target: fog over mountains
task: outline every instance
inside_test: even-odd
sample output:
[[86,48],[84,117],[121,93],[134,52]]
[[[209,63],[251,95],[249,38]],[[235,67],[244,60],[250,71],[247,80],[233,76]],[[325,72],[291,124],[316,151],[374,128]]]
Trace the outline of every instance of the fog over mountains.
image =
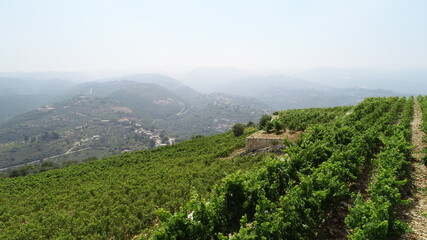
[[407,94],[425,94],[427,91],[427,69],[411,69],[399,70],[381,71],[375,70],[353,69],[321,68],[318,68],[300,73],[295,75],[296,77],[316,82],[321,82],[335,88],[350,88],[359,87],[375,89],[384,89]]
[[[278,71],[264,72],[252,72],[231,68],[200,68],[178,77],[180,80],[200,91],[205,92],[213,91],[224,92],[235,95],[254,97],[264,102],[274,109],[302,108],[313,107],[326,107],[342,105],[351,105],[360,102],[363,98],[377,96],[392,96],[415,95],[427,93],[427,69],[413,69],[397,71],[378,71],[359,69],[320,68],[291,74]],[[203,81],[199,79],[206,79],[209,81]]]
[[95,96],[105,96],[125,86],[131,86],[136,82],[150,83],[157,84],[182,96],[189,97],[198,97],[202,94],[219,93],[226,93],[231,95],[254,98],[264,103],[272,110],[292,108],[322,107],[355,104],[364,98],[372,96],[415,95],[427,93],[427,69],[409,69],[397,71],[381,71],[356,69],[319,68],[296,73],[284,73],[280,71],[247,71],[229,67],[223,68],[198,68],[186,73],[166,75],[150,73],[128,75],[100,79],[92,77],[88,74],[71,72],[42,72],[28,73],[24,72],[10,73],[0,73],[0,122],[43,105],[64,100],[78,94],[86,94],[91,89]]
[[[325,68],[312,70],[295,74],[285,74],[278,71],[262,72],[253,72],[230,68],[200,68],[187,73],[178,75],[168,75],[152,73],[144,73],[97,79],[81,73],[0,73],[0,147],[0,167],[14,166],[43,159],[52,159],[56,161],[64,161],[68,159],[82,160],[92,156],[106,156],[132,150],[147,148],[167,142],[169,138],[184,140],[196,135],[210,135],[225,131],[238,122],[258,121],[261,115],[275,111],[296,108],[330,107],[344,105],[355,105],[367,97],[382,96],[403,96],[413,94],[427,94],[427,84],[423,81],[427,71],[382,72]],[[153,139],[153,134],[162,136]]]
[[[312,88],[322,90],[341,88],[360,88],[381,89],[393,91],[406,94],[422,94],[427,92],[427,69],[415,69],[391,70],[385,71],[365,69],[343,69],[327,67],[289,73],[280,70],[272,71],[245,71],[234,68],[200,68],[179,76],[178,79],[203,92],[209,92],[211,88],[220,91],[227,88],[225,84],[247,78],[259,77],[281,76],[285,80],[289,80],[286,83],[288,87],[307,88]],[[203,82],[199,79],[207,79]],[[289,82],[293,78],[294,83]]]

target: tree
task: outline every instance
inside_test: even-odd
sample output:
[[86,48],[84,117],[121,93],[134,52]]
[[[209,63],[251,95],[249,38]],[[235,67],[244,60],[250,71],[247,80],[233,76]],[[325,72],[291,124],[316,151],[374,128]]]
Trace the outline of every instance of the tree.
[[243,135],[245,127],[245,125],[241,123],[237,123],[233,125],[232,129],[234,136],[238,137],[239,136]]
[[274,127],[276,134],[280,134],[279,133],[283,128],[282,124],[278,121],[274,121]]
[[274,126],[273,122],[269,121],[267,122],[266,123],[264,129],[267,133],[271,133],[270,132],[274,127]]
[[246,124],[246,127],[256,127],[256,124],[254,122],[250,121]]
[[37,172],[41,172],[53,169],[55,169],[59,168],[59,165],[57,163],[50,161],[43,161],[40,166],[36,168],[34,172],[37,173]]
[[268,121],[269,122],[270,122],[272,118],[271,115],[265,114],[260,118],[259,123],[259,129],[264,129],[264,128]]
[[169,141],[169,137],[164,136],[162,137],[161,138],[162,142],[165,143]]
[[57,140],[61,137],[60,136],[57,132],[52,132],[50,135],[50,139],[53,140]]
[[47,141],[49,138],[49,133],[48,132],[44,132],[42,136],[41,137],[42,142],[43,141]]

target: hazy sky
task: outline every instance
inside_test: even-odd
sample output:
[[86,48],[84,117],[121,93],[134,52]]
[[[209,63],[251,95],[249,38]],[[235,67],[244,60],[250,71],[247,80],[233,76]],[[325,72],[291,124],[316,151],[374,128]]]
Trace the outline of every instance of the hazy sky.
[[0,0],[0,71],[60,71],[184,69],[203,66],[231,66],[246,69],[283,69],[308,68],[324,66],[347,68],[372,68],[387,69],[417,67],[427,67],[427,0],[279,0],[275,1],[227,0],[195,1],[177,0],[164,1],[160,0],[145,1],[119,0],[115,1],[99,0]]

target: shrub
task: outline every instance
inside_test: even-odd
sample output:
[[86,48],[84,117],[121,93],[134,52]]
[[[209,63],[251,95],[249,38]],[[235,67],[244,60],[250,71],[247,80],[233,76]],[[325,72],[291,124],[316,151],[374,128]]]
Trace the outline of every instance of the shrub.
[[275,121],[273,125],[274,125],[274,127],[276,134],[279,134],[282,129],[283,131],[283,127],[282,125],[279,121]]
[[243,135],[245,127],[245,125],[240,123],[237,123],[233,125],[232,129],[234,136],[238,137],[239,136]]
[[259,129],[264,129],[265,125],[269,122],[270,122],[272,118],[271,115],[265,114],[260,118],[259,123]]
[[246,124],[246,127],[256,127],[256,124],[254,122],[250,121]]
[[264,130],[268,133],[272,132],[271,131],[274,127],[274,126],[273,122],[269,121],[265,124]]

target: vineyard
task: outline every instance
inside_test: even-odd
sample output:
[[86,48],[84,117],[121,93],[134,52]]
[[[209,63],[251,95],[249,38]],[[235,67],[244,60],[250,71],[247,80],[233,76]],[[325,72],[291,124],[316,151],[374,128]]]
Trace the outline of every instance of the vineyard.
[[262,164],[262,156],[247,157],[239,156],[227,161],[221,160],[224,156],[228,156],[233,150],[244,147],[246,136],[255,130],[248,128],[243,136],[235,137],[230,132],[209,137],[203,137],[169,146],[120,155],[28,176],[12,178],[0,178],[0,239],[129,239],[138,234],[144,229],[153,225],[156,220],[156,212],[159,207],[175,212],[178,208],[190,199],[191,191],[195,191],[204,196],[210,192],[212,187],[228,174],[238,171],[252,169]]
[[[398,208],[411,202],[403,195],[408,185],[409,167],[411,159],[410,126],[413,115],[414,98],[369,98],[354,108],[352,113],[344,116],[330,124],[311,125],[301,139],[286,150],[286,158],[269,158],[265,167],[253,171],[228,175],[215,189],[209,200],[195,196],[184,208],[173,214],[163,211],[161,215],[162,222],[149,238],[154,239],[328,239],[321,235],[337,208],[344,201],[351,199],[344,222],[346,236],[331,236],[331,239],[396,239],[410,231],[408,224],[399,219]],[[420,98],[425,111],[426,101]],[[359,184],[365,179],[368,184]],[[339,227],[340,223],[335,223],[333,227]]]
[[285,129],[297,131],[301,131],[305,130],[309,126],[315,124],[328,123],[340,118],[345,114],[348,114],[352,108],[351,106],[341,106],[343,107],[323,108],[297,109],[292,109],[284,111],[279,112],[278,118],[272,121],[272,126],[280,125],[282,129]]
[[[255,128],[246,128],[244,136],[236,137],[230,132],[209,137],[200,137],[171,146],[125,154],[24,177],[0,179],[0,239],[145,239],[160,240],[165,239],[314,239],[398,239],[406,235],[412,239],[426,239],[427,233],[422,226],[427,226],[426,191],[426,158],[427,149],[422,149],[415,157],[413,147],[413,134],[411,130],[414,116],[423,122],[421,129],[427,132],[427,97],[391,98],[368,98],[356,106],[321,109],[288,110],[279,113],[278,117],[269,123],[286,130],[305,131],[295,143],[286,142],[287,147],[280,156],[264,153],[243,154],[227,158],[233,151],[244,147],[245,137],[254,132]],[[412,180],[417,170],[418,181]]]

